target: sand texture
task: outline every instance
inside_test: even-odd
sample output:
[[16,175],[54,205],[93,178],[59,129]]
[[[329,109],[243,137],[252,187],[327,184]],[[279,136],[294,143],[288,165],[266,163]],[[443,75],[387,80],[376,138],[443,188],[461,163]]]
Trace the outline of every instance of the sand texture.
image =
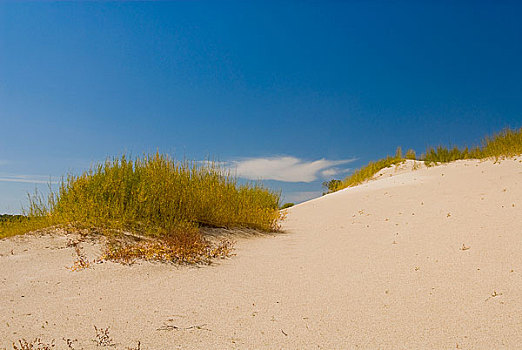
[[[12,349],[11,343],[21,338],[41,337],[45,341],[56,339],[57,349],[66,348],[63,338],[75,339],[74,349],[98,349],[94,327],[108,328],[115,349],[135,348],[138,340],[144,349],[521,349],[522,345],[522,163],[515,158],[498,162],[460,161],[432,168],[388,170],[376,180],[289,208],[283,234],[238,239],[234,257],[203,267],[180,267],[163,264],[141,263],[130,267],[107,262],[79,271],[68,270],[75,259],[74,236],[20,236],[0,241],[0,348]],[[79,244],[91,260],[100,254],[99,243],[86,241]]]

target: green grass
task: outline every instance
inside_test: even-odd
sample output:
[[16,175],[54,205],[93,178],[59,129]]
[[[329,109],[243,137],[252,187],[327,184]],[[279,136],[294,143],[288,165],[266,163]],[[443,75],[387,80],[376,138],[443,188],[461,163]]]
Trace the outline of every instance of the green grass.
[[518,130],[506,129],[492,136],[485,137],[478,146],[471,148],[466,147],[462,148],[454,147],[450,149],[439,145],[436,149],[432,147],[427,148],[426,154],[420,158],[429,166],[435,165],[439,163],[445,163],[462,159],[477,159],[494,158],[496,159],[504,157],[508,157],[522,154],[522,127]]
[[395,156],[388,156],[385,158],[374,162],[370,162],[365,166],[359,169],[354,171],[351,175],[342,180],[335,182],[330,182],[334,185],[328,186],[329,192],[334,192],[340,190],[344,188],[358,185],[371,178],[382,169],[386,168],[390,166],[402,163],[405,160],[402,156],[402,152],[400,147],[398,147]]
[[52,225],[47,218],[34,217],[32,218],[27,218],[20,220],[10,220],[0,221],[0,239],[25,233],[38,230],[43,229]]
[[136,234],[168,240],[171,245],[175,242],[182,242],[185,248],[203,247],[200,231],[201,227],[247,228],[265,231],[273,231],[278,229],[280,194],[253,183],[239,184],[236,178],[215,163],[177,162],[164,155],[156,154],[133,159],[123,156],[97,165],[80,175],[70,175],[62,181],[58,191],[52,193],[45,199],[38,195],[31,196],[26,218],[0,224],[0,238],[55,225],[83,229],[94,229],[104,232],[128,231]]
[[405,159],[418,160],[424,161],[427,166],[432,166],[442,163],[446,163],[462,159],[478,159],[510,157],[522,154],[522,128],[516,130],[506,129],[492,136],[485,137],[478,146],[471,148],[466,147],[462,148],[455,147],[449,148],[442,146],[434,147],[428,147],[424,155],[417,159],[414,150],[409,150],[403,159],[400,147],[397,150],[395,156],[388,156],[375,162],[371,162],[365,166],[355,171],[343,180],[332,180],[326,183],[330,193],[349,187],[358,185],[373,178],[381,169],[402,163]]

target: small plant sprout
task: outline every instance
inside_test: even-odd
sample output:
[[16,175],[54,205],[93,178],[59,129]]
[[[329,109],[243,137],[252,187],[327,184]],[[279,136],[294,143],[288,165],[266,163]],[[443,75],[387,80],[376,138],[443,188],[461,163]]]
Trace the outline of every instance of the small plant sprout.
[[107,347],[108,346],[113,346],[115,345],[112,339],[109,334],[109,331],[110,327],[104,328],[98,328],[94,325],[95,333],[96,331],[95,339],[93,339],[97,346]]
[[50,350],[55,349],[55,341],[54,339],[49,343],[42,341],[41,338],[35,338],[34,340],[30,341],[23,339],[18,340],[18,343],[13,343],[13,350]]

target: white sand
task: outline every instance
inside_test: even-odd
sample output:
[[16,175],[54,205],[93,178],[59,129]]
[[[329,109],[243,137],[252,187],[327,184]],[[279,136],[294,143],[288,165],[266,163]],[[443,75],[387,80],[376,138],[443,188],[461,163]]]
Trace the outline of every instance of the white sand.
[[[360,186],[335,193],[291,208],[284,226],[286,234],[238,240],[235,257],[208,267],[197,268],[145,263],[129,267],[107,262],[78,272],[68,270],[74,259],[74,250],[66,247],[67,237],[17,237],[0,241],[0,348],[11,348],[11,341],[39,336],[44,340],[55,338],[59,348],[65,348],[62,337],[76,339],[74,349],[96,349],[94,327],[110,327],[110,335],[122,350],[142,342],[142,349],[428,349],[518,349],[522,343],[522,163],[518,160],[505,160],[500,163],[471,161],[461,161],[438,167],[400,172]],[[85,243],[83,248],[92,256],[96,256],[99,246]],[[165,326],[179,327],[171,330],[157,330]]]

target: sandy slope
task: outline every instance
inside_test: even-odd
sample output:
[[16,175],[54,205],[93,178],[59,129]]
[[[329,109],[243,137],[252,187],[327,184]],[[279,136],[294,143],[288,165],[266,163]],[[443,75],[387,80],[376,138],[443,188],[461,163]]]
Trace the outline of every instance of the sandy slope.
[[[65,268],[73,263],[73,248],[66,248],[67,237],[20,237],[0,241],[0,347],[10,348],[10,342],[23,337],[41,336],[44,340],[56,338],[58,346],[63,347],[62,337],[76,339],[75,348],[95,349],[93,326],[110,327],[111,338],[123,349],[141,340],[143,349],[209,348],[306,349],[518,349],[522,343],[522,163],[517,160],[505,160],[498,164],[492,162],[462,161],[439,167],[400,172],[360,186],[335,193],[291,208],[285,223],[286,234],[239,240],[235,257],[210,267],[190,268],[147,263],[129,267],[106,262],[76,273]],[[84,243],[91,256],[97,254],[97,246]]]

